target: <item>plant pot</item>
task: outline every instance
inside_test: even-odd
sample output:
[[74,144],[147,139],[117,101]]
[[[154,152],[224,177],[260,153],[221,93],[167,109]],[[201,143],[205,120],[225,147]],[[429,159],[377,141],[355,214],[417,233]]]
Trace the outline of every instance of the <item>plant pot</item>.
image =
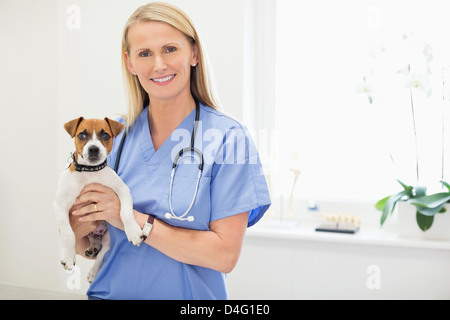
[[398,235],[401,237],[420,239],[437,240],[450,240],[450,204],[446,204],[445,207],[447,211],[441,214],[439,213],[435,215],[433,223],[429,230],[423,231],[418,226],[416,218],[416,208],[415,206],[403,201],[399,201],[397,204],[398,212]]

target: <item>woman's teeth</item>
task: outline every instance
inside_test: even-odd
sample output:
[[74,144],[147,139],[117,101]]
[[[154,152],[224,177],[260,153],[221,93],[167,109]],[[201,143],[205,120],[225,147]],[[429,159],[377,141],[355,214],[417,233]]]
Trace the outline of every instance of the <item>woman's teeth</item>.
[[162,78],[155,78],[151,79],[152,81],[160,83],[169,81],[175,77],[175,75],[169,75],[169,76]]

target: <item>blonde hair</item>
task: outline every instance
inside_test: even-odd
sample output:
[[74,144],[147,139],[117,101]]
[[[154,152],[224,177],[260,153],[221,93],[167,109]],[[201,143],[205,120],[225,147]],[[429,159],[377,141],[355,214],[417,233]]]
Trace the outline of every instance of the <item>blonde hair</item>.
[[198,48],[198,62],[197,66],[191,68],[191,82],[190,87],[193,97],[205,105],[215,109],[219,109],[219,105],[215,97],[212,86],[205,54],[202,47],[199,37],[190,19],[185,13],[175,6],[166,3],[154,2],[138,8],[130,17],[124,27],[122,42],[122,69],[127,97],[128,113],[125,118],[127,129],[132,126],[141,112],[149,103],[149,97],[147,93],[141,85],[137,77],[132,75],[128,70],[124,54],[126,52],[130,54],[129,50],[128,35],[129,28],[134,24],[140,22],[150,22],[154,21],[166,23],[175,28],[184,34],[192,44],[196,44]]

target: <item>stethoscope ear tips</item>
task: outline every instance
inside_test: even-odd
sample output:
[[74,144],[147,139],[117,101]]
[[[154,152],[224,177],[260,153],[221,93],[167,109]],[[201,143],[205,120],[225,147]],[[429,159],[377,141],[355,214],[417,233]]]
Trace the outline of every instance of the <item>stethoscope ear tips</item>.
[[172,217],[173,216],[169,213],[166,213],[165,216],[166,219],[171,219]]
[[188,218],[187,216],[187,221],[191,222],[194,221],[194,216],[189,216]]

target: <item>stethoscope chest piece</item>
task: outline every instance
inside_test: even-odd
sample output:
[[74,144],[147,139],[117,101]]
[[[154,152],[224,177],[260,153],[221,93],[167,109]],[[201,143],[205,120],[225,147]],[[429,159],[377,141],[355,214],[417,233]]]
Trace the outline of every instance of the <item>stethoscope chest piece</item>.
[[165,215],[165,218],[168,219],[174,219],[184,221],[193,222],[195,218],[193,216],[189,216],[186,218],[178,217],[171,213],[167,212]]

